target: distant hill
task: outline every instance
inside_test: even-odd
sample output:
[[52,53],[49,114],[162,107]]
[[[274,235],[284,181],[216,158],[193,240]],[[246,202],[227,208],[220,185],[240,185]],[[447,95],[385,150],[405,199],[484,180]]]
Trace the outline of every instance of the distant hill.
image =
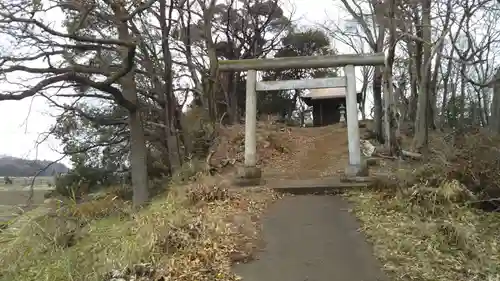
[[64,165],[60,163],[55,163],[46,168],[52,161],[42,160],[30,160],[7,156],[0,155],[0,177],[8,176],[13,177],[29,177],[34,175],[41,170],[46,169],[38,176],[51,176],[57,173],[65,173],[70,170]]

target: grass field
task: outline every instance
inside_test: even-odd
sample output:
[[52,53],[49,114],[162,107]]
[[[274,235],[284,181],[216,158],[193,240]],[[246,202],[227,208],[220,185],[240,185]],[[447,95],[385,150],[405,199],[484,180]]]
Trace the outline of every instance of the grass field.
[[[0,190],[0,222],[9,220],[13,218],[22,211],[19,207],[26,204],[29,196],[29,190],[9,188],[9,189]],[[35,188],[34,192],[33,201],[33,207],[43,203],[44,199],[44,194],[49,191],[45,188]]]
[[[7,184],[5,183],[3,178],[0,178],[0,190],[7,189],[11,190],[12,189],[28,189],[30,186],[32,182],[32,178],[30,177],[10,177],[11,181],[12,179],[12,184]],[[50,189],[54,184],[54,177],[48,176],[46,177],[39,177],[35,178],[35,180],[34,185],[36,189]]]

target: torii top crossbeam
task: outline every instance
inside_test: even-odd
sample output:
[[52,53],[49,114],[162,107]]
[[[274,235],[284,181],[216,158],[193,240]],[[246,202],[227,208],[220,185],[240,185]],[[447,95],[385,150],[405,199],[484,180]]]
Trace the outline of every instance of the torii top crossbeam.
[[385,65],[385,53],[376,53],[374,54],[352,54],[342,55],[320,56],[309,56],[289,57],[277,58],[255,59],[227,60],[223,60],[219,61],[219,71],[235,71],[258,70],[296,69],[311,68],[341,67],[348,65],[358,66],[371,65]]

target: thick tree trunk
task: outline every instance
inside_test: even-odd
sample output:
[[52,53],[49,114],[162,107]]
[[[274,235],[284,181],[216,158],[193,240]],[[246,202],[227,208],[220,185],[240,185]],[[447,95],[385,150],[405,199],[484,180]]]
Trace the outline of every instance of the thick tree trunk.
[[489,125],[490,117],[490,111],[491,102],[488,90],[490,90],[487,88],[483,88],[479,91],[481,91],[482,101],[483,101],[482,106],[482,115],[484,119],[484,126],[485,126]]
[[[463,125],[465,121],[465,112],[466,112],[465,108],[466,90],[465,92],[466,81],[465,76],[461,74],[460,81],[460,102],[458,111],[460,112],[459,122],[461,122],[459,124]],[[462,64],[460,73],[466,73],[465,72],[466,65]]]
[[458,115],[457,110],[457,85],[456,83],[452,83],[452,89],[450,102],[449,106],[451,106],[451,109],[448,110],[449,112],[448,122],[450,126],[450,127],[454,128],[453,127],[457,126]]
[[[423,59],[423,50],[424,46],[423,42],[418,40],[409,43],[409,47],[411,47],[413,51],[414,56],[412,60],[412,73],[411,71],[412,79],[412,91],[410,103],[411,103],[411,119],[415,122],[417,118],[417,114],[419,99],[419,95],[421,91],[424,91],[421,86],[422,78],[422,65],[424,64]],[[413,14],[412,16],[415,29],[416,36],[423,39],[423,29],[424,27],[421,21],[419,14],[418,1],[411,4]]]
[[487,124],[487,122],[485,118],[483,107],[483,101],[480,89],[476,89],[476,93],[478,101],[477,104],[477,112],[476,112],[479,123],[479,125],[486,126]]
[[[437,120],[436,116],[438,112],[437,103],[438,81],[438,74],[440,69],[442,69],[442,55],[444,47],[444,43],[441,39],[438,44],[436,55],[436,60],[435,62],[430,85],[430,92],[433,98],[429,107],[431,109],[429,112],[430,116],[429,117],[431,121],[431,128],[436,130],[436,122],[441,123]],[[447,4],[447,10],[443,26],[443,30],[448,30],[450,21],[451,20],[452,10],[453,5],[450,3]],[[442,36],[446,35],[443,32]]]
[[[377,66],[374,70],[373,88],[374,108],[374,121],[375,126],[374,130],[377,138],[380,143],[384,143],[383,120],[383,115],[382,92],[382,86],[383,72],[382,67]],[[378,36],[377,41],[375,46],[375,52],[383,52],[385,33],[385,27],[383,22],[379,22],[378,32]]]
[[389,7],[387,17],[389,21],[389,38],[388,43],[389,47],[387,57],[386,66],[384,71],[385,81],[385,93],[384,97],[385,105],[385,117],[386,137],[386,148],[388,148],[392,156],[400,156],[401,151],[398,140],[399,124],[396,113],[393,79],[393,67],[397,42],[396,35],[396,24],[394,20],[395,14],[395,0],[389,0]]
[[427,79],[428,83],[427,90],[428,97],[427,98],[428,103],[427,112],[427,124],[429,129],[434,130],[436,129],[435,119],[436,103],[436,97],[435,93],[432,89],[430,84],[431,78],[431,67],[429,63],[427,63],[428,66],[427,71],[427,75],[428,75]]
[[428,119],[429,91],[428,85],[430,76],[428,72],[428,63],[430,62],[431,54],[431,48],[430,44],[431,40],[431,25],[430,10],[431,4],[430,0],[422,0],[422,40],[428,43],[423,46],[423,60],[420,66],[420,76],[421,80],[420,87],[420,92],[418,98],[417,112],[415,128],[414,147],[417,151],[426,148],[428,143]]
[[[133,205],[137,207],[147,202],[149,198],[147,160],[147,149],[145,143],[145,139],[141,117],[139,110],[129,110],[128,119],[130,130],[130,161],[132,182],[133,194]],[[120,79],[123,95],[126,99],[138,107],[139,101],[137,95],[137,91],[135,79],[133,71],[129,73]],[[130,35],[126,22],[120,22],[117,26],[119,39],[125,41],[129,42],[133,41]],[[111,6],[117,18],[124,18],[126,14],[125,9],[120,3],[116,3]],[[121,56],[122,60],[128,59],[128,48],[121,48]]]
[[149,201],[148,177],[147,164],[147,150],[145,144],[145,138],[140,115],[138,111],[135,112],[130,112],[128,118],[129,118],[130,134],[130,155],[131,171],[133,194],[133,205],[137,207]]
[[204,91],[205,99],[205,103],[207,106],[210,119],[212,122],[216,122],[217,111],[215,101],[215,94],[219,86],[218,79],[218,60],[217,56],[214,42],[212,36],[212,22],[215,10],[216,0],[210,0],[208,6],[204,6],[203,17],[204,21],[203,32],[209,60],[209,68],[208,72],[209,76],[205,80]]

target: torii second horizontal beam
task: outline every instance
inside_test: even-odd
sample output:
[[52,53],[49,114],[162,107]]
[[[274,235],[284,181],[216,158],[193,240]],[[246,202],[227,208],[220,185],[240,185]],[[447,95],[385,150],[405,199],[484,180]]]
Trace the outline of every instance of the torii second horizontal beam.
[[375,54],[353,54],[343,55],[321,56],[312,56],[290,57],[277,58],[255,59],[229,60],[223,60],[219,61],[219,71],[235,71],[258,70],[300,69],[311,68],[341,67],[348,65],[358,66],[369,65],[385,65],[385,53],[377,53]]

